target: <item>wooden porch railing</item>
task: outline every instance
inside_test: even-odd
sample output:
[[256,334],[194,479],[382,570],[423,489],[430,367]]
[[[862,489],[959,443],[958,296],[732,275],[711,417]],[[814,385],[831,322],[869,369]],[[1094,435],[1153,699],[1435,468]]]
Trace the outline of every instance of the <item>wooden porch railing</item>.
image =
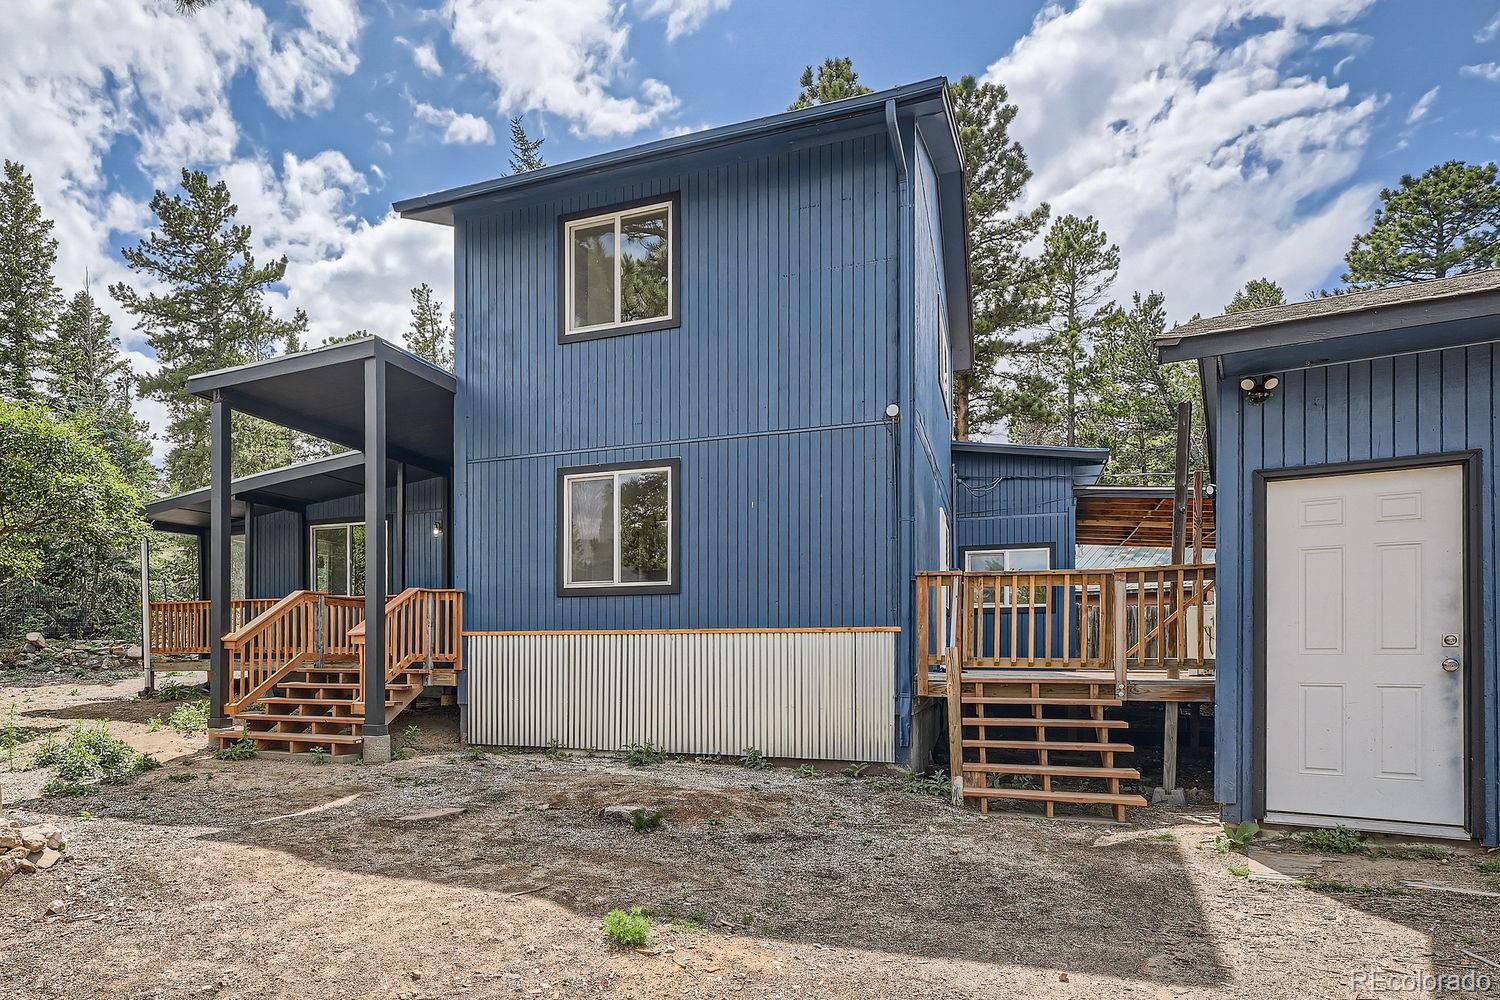
[[1182,670],[1213,671],[1215,650],[1214,566],[1208,565],[1133,568],[1107,571],[1058,570],[1005,574],[948,571],[917,574],[915,613],[919,694],[941,696],[946,686],[930,675],[945,672],[953,660],[963,669],[1043,669],[1111,671],[1122,686],[1130,672],[1163,671],[1177,678]]
[[[420,662],[429,670],[434,663],[443,662],[461,666],[462,648],[463,591],[454,589],[409,588],[388,600],[386,606],[385,677],[388,682]],[[362,622],[350,630],[349,637],[360,653],[361,666],[365,663],[365,626]],[[364,701],[364,676],[362,668],[359,680],[359,701]]]
[[360,597],[337,596],[313,591],[295,591],[266,609],[245,625],[222,638],[228,660],[229,686],[226,696],[226,711],[232,716],[253,703],[294,670],[310,662],[319,662],[329,657],[353,658],[359,651],[350,634],[363,623],[364,600]]
[[[150,650],[153,655],[183,655],[206,654],[210,652],[210,624],[211,602],[204,600],[185,600],[181,601],[150,601]],[[231,629],[238,630],[275,605],[278,599],[239,599],[231,601]]]

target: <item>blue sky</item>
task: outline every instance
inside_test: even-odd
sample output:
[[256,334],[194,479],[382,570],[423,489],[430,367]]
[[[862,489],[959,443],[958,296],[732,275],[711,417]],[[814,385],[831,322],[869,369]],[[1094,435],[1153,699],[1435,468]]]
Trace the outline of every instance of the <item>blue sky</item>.
[[[399,338],[411,285],[426,280],[451,298],[451,256],[446,231],[389,217],[390,201],[503,173],[509,153],[506,117],[521,113],[550,163],[785,109],[802,67],[831,55],[851,55],[864,83],[877,88],[937,75],[973,74],[1006,84],[1021,109],[1016,127],[1037,172],[1026,198],[1097,217],[1123,248],[1118,299],[1148,288],[1164,289],[1172,318],[1216,312],[1245,279],[1267,274],[1296,296],[1336,283],[1349,239],[1368,223],[1380,187],[1444,159],[1493,160],[1500,146],[1500,0],[1453,0],[1440,4],[1371,0],[1083,0],[1069,2],[800,3],[766,0],[223,0],[191,19],[176,15],[170,0],[0,0],[0,154],[26,163],[62,241],[61,280],[67,290],[124,278],[118,251],[149,228],[148,198],[187,164],[227,179],[264,252],[289,256],[288,278],[274,305],[309,312],[313,341],[361,327]],[[142,370],[155,359],[122,318],[118,329]]]

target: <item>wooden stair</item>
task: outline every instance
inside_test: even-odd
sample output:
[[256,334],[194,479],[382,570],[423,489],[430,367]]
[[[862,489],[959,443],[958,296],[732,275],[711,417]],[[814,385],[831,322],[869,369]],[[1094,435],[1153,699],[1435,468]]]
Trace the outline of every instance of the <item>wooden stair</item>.
[[1040,803],[1046,816],[1055,816],[1057,805],[1108,807],[1116,821],[1125,821],[1127,807],[1144,807],[1149,803],[1140,795],[1122,791],[1121,781],[1140,779],[1139,770],[1116,763],[1118,757],[1135,749],[1113,737],[1129,728],[1126,721],[1105,718],[1106,709],[1121,706],[1113,681],[1073,676],[1059,670],[1055,676],[1017,678],[965,672],[960,679],[961,746],[949,750],[960,758],[964,800],[977,802],[981,812],[988,812],[992,799]]
[[[361,754],[364,705],[360,699],[359,664],[356,659],[327,659],[322,665],[311,665],[293,672],[249,706],[233,714],[237,726],[209,731],[211,745],[219,749],[245,738],[251,739],[258,751],[304,753],[320,749],[339,759],[355,759]],[[389,726],[425,689],[429,672],[419,666],[401,671],[387,685],[385,720]]]

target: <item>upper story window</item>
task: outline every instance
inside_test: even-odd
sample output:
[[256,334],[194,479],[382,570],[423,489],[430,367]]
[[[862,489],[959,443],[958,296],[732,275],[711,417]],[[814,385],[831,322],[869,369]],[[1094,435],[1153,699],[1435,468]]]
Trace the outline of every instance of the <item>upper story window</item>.
[[663,461],[585,467],[559,470],[559,592],[565,594],[658,594],[679,592],[679,524],[678,459]]
[[952,410],[952,389],[953,385],[952,374],[951,346],[945,312],[940,306],[939,310],[938,339],[938,372],[945,405],[951,416]]
[[585,339],[662,329],[678,325],[680,294],[679,197],[675,194],[620,206],[607,212],[592,210],[562,218],[561,340]]

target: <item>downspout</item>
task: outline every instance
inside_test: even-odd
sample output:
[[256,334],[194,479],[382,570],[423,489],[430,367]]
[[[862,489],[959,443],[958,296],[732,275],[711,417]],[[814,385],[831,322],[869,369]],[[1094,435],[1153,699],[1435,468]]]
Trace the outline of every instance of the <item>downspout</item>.
[[911,282],[912,270],[909,234],[912,228],[912,201],[910,180],[897,118],[895,99],[885,101],[884,112],[891,152],[896,164],[899,186],[899,267],[896,298],[898,349],[899,424],[895,429],[898,444],[894,462],[896,470],[895,503],[898,534],[897,605],[901,630],[896,682],[896,755],[898,764],[909,764],[911,749],[913,644],[912,614],[914,477],[910,469],[912,450],[912,376],[914,365],[910,312],[910,297],[905,293]]

